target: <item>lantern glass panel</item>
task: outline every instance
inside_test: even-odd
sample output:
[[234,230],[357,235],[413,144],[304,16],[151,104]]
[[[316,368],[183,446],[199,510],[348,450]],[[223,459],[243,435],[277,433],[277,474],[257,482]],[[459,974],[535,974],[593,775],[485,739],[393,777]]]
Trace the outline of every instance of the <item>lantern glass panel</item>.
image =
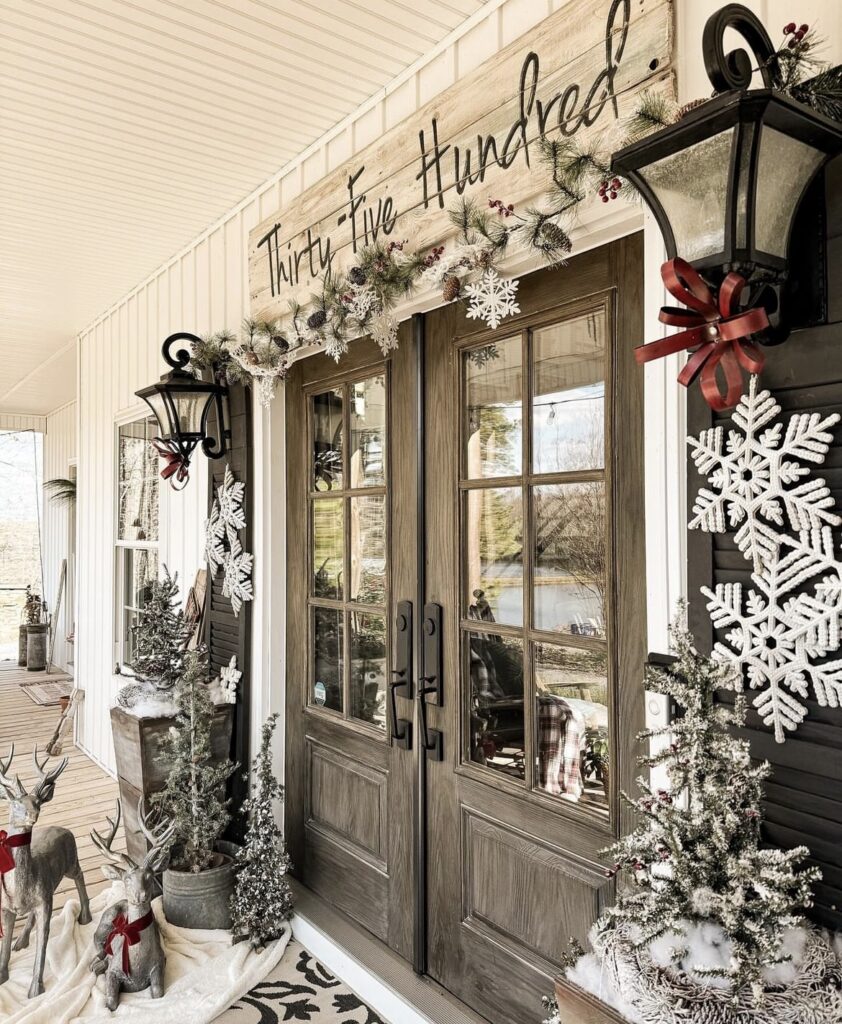
[[689,261],[694,261],[723,251],[725,242],[726,207],[731,148],[735,129],[730,128],[652,163],[637,172],[650,187],[661,206],[674,234],[676,254]]
[[144,399],[152,410],[156,418],[158,427],[157,434],[164,438],[169,438],[172,434],[172,430],[169,417],[167,404],[163,395],[160,391],[155,390],[148,394],[144,395]]
[[806,143],[768,126],[763,126],[760,140],[755,204],[755,246],[757,250],[781,257],[786,257],[791,224],[804,188],[825,158],[825,154]]
[[205,391],[201,392],[181,391],[173,390],[172,395],[178,417],[179,429],[182,436],[201,434],[202,430],[202,417],[205,407],[212,397]]

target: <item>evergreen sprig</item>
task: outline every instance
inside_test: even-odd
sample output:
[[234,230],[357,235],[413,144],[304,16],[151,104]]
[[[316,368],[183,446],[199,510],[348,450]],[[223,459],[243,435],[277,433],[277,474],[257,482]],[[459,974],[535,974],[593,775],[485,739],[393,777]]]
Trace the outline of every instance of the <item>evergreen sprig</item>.
[[640,96],[636,108],[625,124],[625,144],[637,142],[654,132],[674,124],[678,116],[678,109],[675,103],[665,95],[646,89]]
[[192,630],[185,620],[180,600],[177,574],[171,576],[165,564],[162,578],[148,581],[144,603],[137,615],[137,622],[132,628],[134,647],[132,667],[136,675],[141,681],[151,683],[159,690],[171,690],[183,671],[185,652]]
[[286,922],[292,913],[294,900],[286,877],[290,864],[282,833],[275,816],[275,804],[284,801],[284,790],[273,773],[271,745],[278,718],[278,714],[272,714],[263,725],[261,747],[252,764],[252,796],[242,805],[249,822],[245,842],[238,856],[238,871],[231,905],[234,942],[248,940],[253,948],[260,949],[283,934]]

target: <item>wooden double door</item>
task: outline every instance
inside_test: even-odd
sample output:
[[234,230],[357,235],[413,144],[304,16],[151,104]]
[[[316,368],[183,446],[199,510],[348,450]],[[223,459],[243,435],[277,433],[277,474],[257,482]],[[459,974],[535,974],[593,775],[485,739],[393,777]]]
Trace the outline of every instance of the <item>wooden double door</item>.
[[491,330],[469,332],[463,309],[451,304],[402,325],[399,347],[386,360],[369,341],[356,342],[338,366],[321,355],[295,365],[287,382],[287,834],[298,875],[307,885],[494,1024],[521,1024],[541,1020],[540,995],[549,992],[570,936],[582,939],[612,893],[598,854],[626,824],[618,790],[633,787],[635,734],[642,727],[645,626],[642,376],[631,354],[642,333],[642,240],[635,235],[520,280],[520,313]]

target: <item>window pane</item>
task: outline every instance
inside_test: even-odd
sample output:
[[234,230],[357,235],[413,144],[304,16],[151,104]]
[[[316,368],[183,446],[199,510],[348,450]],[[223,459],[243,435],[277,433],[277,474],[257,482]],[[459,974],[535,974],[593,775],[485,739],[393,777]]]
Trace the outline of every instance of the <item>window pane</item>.
[[467,557],[468,617],[514,625],[523,625],[523,545],[522,490],[514,487],[471,490],[467,493],[464,543]]
[[343,499],[326,498],[313,500],[313,594],[317,597],[335,599],[341,599],[343,591],[343,558],[344,540]]
[[314,437],[313,442],[313,481],[314,489],[324,491],[342,489],[343,409],[342,389],[335,389],[313,396],[312,407]]
[[533,337],[533,464],[535,473],[563,472],[604,467],[604,390],[606,327],[604,310],[599,310],[535,331]]
[[598,637],[605,636],[607,586],[606,567],[605,485],[603,481],[588,482],[534,487],[535,532],[534,545],[534,621],[535,628]]
[[340,610],[320,608],[313,608],[314,628],[313,634],[314,652],[314,677],[310,703],[341,712],[343,704],[344,630],[343,614]]
[[156,432],[156,424],[149,418],[120,426],[118,433],[118,536],[119,540],[154,542],[158,540],[159,481],[158,455],[150,443]]
[[350,467],[351,487],[358,488],[373,486],[382,486],[385,482],[385,450],[386,398],[385,375],[381,375],[351,385],[350,427],[351,431]]
[[475,478],[516,475],[521,472],[522,450],[522,345],[520,335],[463,354],[467,407],[466,448],[466,468],[468,478]]
[[523,643],[520,639],[473,633],[465,634],[470,685],[470,734],[469,741],[470,759],[475,763],[517,778],[525,778],[523,659]]
[[379,615],[351,613],[351,649],[350,656],[351,716],[373,724],[382,730],[386,728],[386,622],[385,617]]
[[607,799],[609,774],[608,715],[607,706],[607,649],[596,650],[536,643],[533,658],[536,691],[537,759],[535,785],[542,791],[576,800],[586,797],[602,803]]
[[125,560],[125,571],[124,575],[125,587],[124,604],[139,611],[147,604],[150,594],[150,584],[158,578],[158,555],[156,550],[138,549],[123,549],[123,556]]
[[386,596],[386,528],[385,497],[381,496],[351,498],[350,504],[351,526],[350,599],[365,604],[385,604]]

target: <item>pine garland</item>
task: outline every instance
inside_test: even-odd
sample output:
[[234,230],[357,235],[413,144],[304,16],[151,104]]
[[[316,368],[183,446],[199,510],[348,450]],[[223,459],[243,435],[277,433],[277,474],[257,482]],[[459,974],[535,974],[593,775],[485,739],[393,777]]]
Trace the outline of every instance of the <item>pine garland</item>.
[[[638,738],[645,743],[662,736],[672,741],[661,752],[638,759],[644,768],[665,768],[670,788],[653,790],[644,777],[637,780],[642,796],[635,799],[622,795],[641,818],[636,828],[603,853],[614,862],[607,875],[626,873],[630,883],[596,925],[600,935],[616,929],[636,936],[633,948],[641,948],[669,932],[683,933],[686,922],[718,924],[732,947],[729,967],[698,966],[695,974],[728,980],[734,994],[748,991],[756,1003],[763,999],[762,969],[788,960],[780,948],[785,929],[800,922],[800,911],[812,904],[811,887],[821,876],[816,868],[798,868],[809,852],[804,846],[785,851],[760,847],[762,785],[771,772],[768,762],[752,763],[748,742],[734,737],[732,730],[743,725],[747,711],[739,674],[732,665],[703,658],[694,649],[682,612],[671,628],[672,647],[677,659],[672,668],[648,670],[646,687],[672,698],[684,711],[670,726],[643,732]],[[717,693],[733,692],[733,706],[717,701]],[[679,948],[675,954],[676,962],[688,953]]]
[[159,806],[174,823],[172,867],[176,870],[198,872],[214,865],[214,846],[230,821],[229,802],[225,795],[226,782],[236,767],[230,760],[214,761],[211,746],[211,731],[215,710],[208,687],[208,662],[205,648],[198,648],[185,654],[182,676],[176,689],[177,718],[168,738],[172,765],[164,789],[151,798],[152,806]]
[[252,763],[253,795],[243,805],[243,811],[248,815],[249,824],[245,842],[238,856],[239,869],[231,905],[234,942],[248,940],[253,948],[260,949],[283,934],[286,922],[292,913],[294,900],[286,877],[290,864],[282,833],[276,821],[274,804],[284,801],[284,789],[273,774],[271,745],[278,718],[274,713],[264,723],[260,750]]
[[163,566],[163,579],[150,580],[148,597],[132,629],[134,643],[133,668],[137,677],[143,682],[151,683],[159,690],[171,690],[182,672],[184,665],[184,652],[191,633],[191,628],[185,621],[179,598],[178,576],[170,576],[167,566]]

